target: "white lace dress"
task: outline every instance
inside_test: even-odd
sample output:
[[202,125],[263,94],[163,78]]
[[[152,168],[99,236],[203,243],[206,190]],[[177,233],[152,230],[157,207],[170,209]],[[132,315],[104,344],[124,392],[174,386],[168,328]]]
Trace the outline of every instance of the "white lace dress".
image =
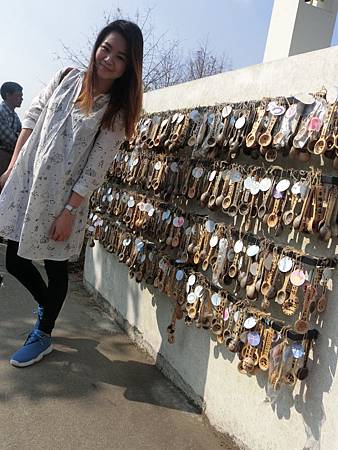
[[[113,132],[103,129],[99,130],[100,123],[108,103],[108,95],[102,95],[95,98],[93,112],[88,116],[82,113],[74,103],[81,89],[84,72],[74,69],[60,82],[62,71],[59,71],[47,86],[33,102],[22,123],[23,128],[33,129],[32,134],[22,149],[0,196],[0,236],[19,242],[18,256],[35,260],[49,259],[54,260],[76,259],[79,255],[84,237],[90,195],[102,183],[104,176],[125,136],[125,131],[120,117],[116,118]],[[67,241],[55,241],[48,238],[52,223],[62,211],[73,190],[85,198],[77,213],[72,234]]]

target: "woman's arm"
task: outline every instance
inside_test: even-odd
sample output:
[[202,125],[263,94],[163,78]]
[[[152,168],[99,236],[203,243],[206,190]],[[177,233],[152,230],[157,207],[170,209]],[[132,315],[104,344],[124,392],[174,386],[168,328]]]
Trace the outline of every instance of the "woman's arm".
[[[124,128],[120,127],[117,131],[101,130],[94,144],[82,173],[72,189],[72,193],[68,200],[68,204],[77,209],[86,197],[90,196],[95,189],[100,186],[106,173],[109,168],[118,149],[125,138]],[[68,239],[72,231],[75,217],[70,211],[64,209],[54,222],[50,231],[50,238],[57,241],[64,241]]]
[[7,171],[11,171],[13,167],[22,148],[28,139],[31,134],[33,130],[28,128],[23,128],[20,133],[16,143],[14,151],[9,165]]
[[120,146],[125,141],[125,132],[123,126],[116,127],[116,131],[101,129],[89,155],[85,166],[80,177],[78,179],[73,187],[72,191],[83,197],[89,197],[95,189],[99,187],[102,184],[104,177],[112,162],[114,157]]
[[1,175],[0,180],[0,193],[10,174],[19,154],[24,144],[25,144],[32,132],[32,129],[29,129],[25,128],[23,129],[22,129],[16,143],[14,151],[9,165],[5,172]]
[[39,94],[34,98],[28,110],[25,114],[24,118],[22,122],[22,127],[25,128],[34,129],[36,123],[47,103],[50,98],[60,83],[62,76],[64,72],[64,69],[60,69],[49,82],[45,88],[41,90]]
[[34,128],[36,123],[48,101],[59,84],[65,69],[63,69],[58,71],[43,90],[33,100],[28,110],[25,114],[22,124],[22,130],[17,140],[11,161],[7,169],[0,178],[0,193],[9,176],[21,150],[31,134]]
[[[56,219],[53,224],[50,231],[50,239],[58,241],[64,241],[68,239],[72,231],[74,223],[75,216],[71,212],[65,208],[61,213]],[[85,198],[74,192],[73,192],[68,200],[68,204],[75,208],[79,207],[84,199]]]

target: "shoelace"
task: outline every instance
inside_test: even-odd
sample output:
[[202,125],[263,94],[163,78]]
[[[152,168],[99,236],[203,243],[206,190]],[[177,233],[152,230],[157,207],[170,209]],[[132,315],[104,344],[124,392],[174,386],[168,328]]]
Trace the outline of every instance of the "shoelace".
[[33,343],[39,340],[42,340],[45,336],[44,334],[43,336],[39,330],[33,330],[29,335],[26,340],[24,345],[32,344]]
[[33,309],[33,314],[38,316],[40,320],[42,319],[43,311],[43,307],[38,306],[40,307]]

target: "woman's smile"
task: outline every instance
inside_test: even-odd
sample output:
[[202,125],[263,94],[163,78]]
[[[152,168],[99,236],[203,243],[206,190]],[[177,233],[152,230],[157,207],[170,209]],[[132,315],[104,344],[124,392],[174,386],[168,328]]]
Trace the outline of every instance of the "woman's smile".
[[111,32],[106,38],[99,47],[96,52],[95,59],[98,77],[107,80],[107,79],[114,80],[122,76],[126,70],[127,64],[127,43],[123,36],[115,32]]

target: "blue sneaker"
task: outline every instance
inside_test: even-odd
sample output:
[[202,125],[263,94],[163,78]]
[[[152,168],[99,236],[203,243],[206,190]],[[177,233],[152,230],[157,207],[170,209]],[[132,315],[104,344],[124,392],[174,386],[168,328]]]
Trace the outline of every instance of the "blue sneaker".
[[37,329],[33,329],[27,338],[23,346],[16,352],[12,356],[10,360],[10,364],[17,367],[25,367],[33,364],[39,361],[46,355],[52,352],[53,349],[51,336]]
[[44,307],[39,305],[37,309],[38,310],[34,310],[34,313],[37,314],[37,318],[36,322],[34,326],[34,329],[38,329],[39,325],[40,325],[40,321],[42,320],[44,309]]

